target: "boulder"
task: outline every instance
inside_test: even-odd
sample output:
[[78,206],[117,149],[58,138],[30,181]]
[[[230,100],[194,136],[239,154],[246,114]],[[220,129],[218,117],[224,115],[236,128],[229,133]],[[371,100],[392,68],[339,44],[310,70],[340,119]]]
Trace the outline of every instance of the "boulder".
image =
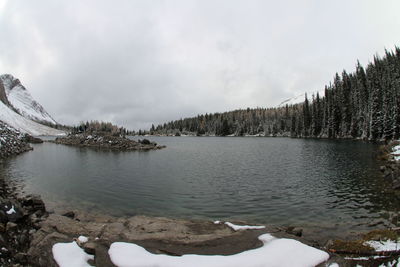
[[142,144],[148,145],[152,143],[147,139],[143,139],[143,140],[138,141]]
[[96,243],[92,242],[86,242],[88,243],[84,243],[83,246],[84,251],[89,254],[94,255],[96,254]]
[[7,232],[14,231],[18,228],[18,225],[17,224],[12,222],[8,222],[6,225],[6,230]]
[[69,218],[73,218],[72,219],[75,217],[75,213],[72,211],[68,211],[65,213],[61,215],[67,217]]
[[300,237],[302,236],[303,230],[301,228],[293,227],[288,227],[286,230],[287,233],[293,235]]
[[57,263],[54,261],[52,253],[52,248],[55,243],[62,242],[71,242],[71,238],[63,234],[55,232],[49,234],[43,233],[42,234],[38,232],[34,235],[36,235],[38,239],[32,241],[30,247],[28,251],[28,256],[29,262],[33,264],[33,266],[37,266],[58,267]]
[[0,210],[0,223],[3,224],[8,222],[8,218],[6,214],[3,210]]
[[15,257],[14,255],[15,260],[22,264],[26,264],[27,262],[27,254],[25,253],[20,252],[16,254],[15,253]]
[[399,179],[395,179],[394,181],[393,179],[393,187],[392,185],[393,189],[397,190],[400,189],[400,180]]
[[21,198],[22,206],[27,208],[30,211],[41,211],[45,212],[46,209],[43,201],[39,195],[35,195],[31,194],[32,195],[28,195],[22,199]]

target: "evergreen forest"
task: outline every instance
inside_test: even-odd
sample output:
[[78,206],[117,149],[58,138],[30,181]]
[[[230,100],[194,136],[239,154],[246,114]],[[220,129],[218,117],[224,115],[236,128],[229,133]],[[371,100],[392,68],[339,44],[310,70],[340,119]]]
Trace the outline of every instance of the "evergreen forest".
[[373,141],[399,139],[400,135],[400,48],[395,47],[394,51],[386,51],[383,57],[375,55],[372,61],[365,68],[357,62],[355,71],[351,73],[344,71],[340,74],[336,73],[331,83],[325,86],[323,96],[318,94],[306,96],[302,103],[273,108],[253,108],[241,109],[228,112],[200,115],[195,117],[182,119],[165,123],[156,127],[153,124],[149,131],[139,131],[139,135],[147,133],[153,134],[176,135],[186,134],[226,136],[230,135],[239,136],[250,135],[331,138],[353,138],[369,140]]

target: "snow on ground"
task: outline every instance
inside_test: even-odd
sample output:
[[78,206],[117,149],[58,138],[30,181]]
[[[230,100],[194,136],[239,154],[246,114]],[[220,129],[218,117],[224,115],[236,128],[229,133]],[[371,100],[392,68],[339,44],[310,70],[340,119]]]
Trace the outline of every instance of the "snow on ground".
[[395,160],[400,160],[400,145],[398,145],[392,148],[393,152],[392,153],[394,156]]
[[55,124],[57,123],[45,110],[39,103],[35,101],[31,95],[19,81],[11,75],[7,74],[3,75],[0,75],[0,79],[4,85],[7,98],[11,105],[24,117],[30,119],[39,121],[43,121]]
[[389,240],[385,241],[366,241],[365,244],[370,246],[376,250],[374,251],[395,251],[400,250],[400,242],[398,241]]
[[75,241],[70,243],[57,243],[53,245],[52,251],[54,259],[60,267],[88,267],[92,266],[86,262],[91,259],[93,260],[95,257],[84,252],[84,250],[79,247]]
[[[228,222],[226,222],[224,223],[235,231],[244,230],[259,229],[263,229],[266,227],[264,226],[258,226],[242,225],[236,225],[232,223]],[[222,222],[218,221],[214,221],[214,224],[219,224]]]
[[177,267],[181,266],[202,267],[240,267],[244,266],[251,267],[255,267],[306,266],[315,266],[329,259],[329,254],[325,252],[306,245],[296,240],[290,239],[278,239],[269,234],[264,234],[258,237],[263,242],[263,246],[259,248],[242,252],[238,254],[226,256],[216,255],[194,255],[194,254],[179,256],[170,256],[150,253],[142,247],[132,243],[116,242],[112,244],[109,250],[109,254],[112,262],[119,267],[143,267],[147,266],[158,267]]
[[[400,241],[387,240],[385,241],[376,241],[370,240],[372,241],[367,241],[363,244],[368,245],[378,252],[391,251],[396,251],[400,250]],[[375,255],[377,256],[357,257],[347,257],[343,258],[346,260],[361,261],[365,261],[367,262],[371,260],[382,259],[388,258],[390,255],[386,256],[386,255],[381,256],[379,255]],[[398,260],[394,260],[380,265],[380,267],[392,267],[396,266],[400,267],[400,258],[396,259]],[[362,265],[358,265],[356,266],[360,266]]]
[[65,132],[37,123],[31,120],[24,117],[12,110],[2,102],[0,100],[0,120],[18,130],[24,133],[27,133],[34,136],[45,135],[64,135]]
[[[385,241],[367,241],[363,244],[368,245],[375,249],[375,251],[379,252],[388,251],[396,251],[400,250],[400,241],[387,240]],[[368,261],[372,259],[383,259],[387,257],[388,256],[373,256],[369,257],[359,257],[353,258],[349,257],[345,257],[345,259],[349,260]],[[396,259],[398,260],[394,260],[385,264],[380,265],[380,267],[393,267],[397,266],[400,267],[400,258]]]
[[389,256],[371,256],[367,257],[365,256],[363,257],[344,257],[345,260],[350,260],[365,261],[373,259],[384,259],[388,257]]
[[391,262],[389,262],[385,264],[382,264],[378,267],[400,267],[400,258],[396,260],[394,260]]

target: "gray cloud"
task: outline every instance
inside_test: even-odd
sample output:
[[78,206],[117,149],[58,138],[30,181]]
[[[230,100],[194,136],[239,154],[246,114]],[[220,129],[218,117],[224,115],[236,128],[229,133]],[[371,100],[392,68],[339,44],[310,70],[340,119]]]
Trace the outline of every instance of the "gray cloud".
[[230,0],[204,1],[177,0],[163,1],[64,1],[44,0],[40,1],[0,0],[0,73],[12,73],[23,82],[37,100],[60,122],[72,124],[91,119],[107,120],[135,129],[183,117],[204,113],[259,106],[268,107],[275,106],[285,99],[306,92],[313,92],[323,89],[336,72],[344,69],[352,71],[358,58],[365,65],[376,52],[380,53],[400,43],[400,21],[396,13],[400,8],[398,0],[386,1],[318,1],[234,1]]

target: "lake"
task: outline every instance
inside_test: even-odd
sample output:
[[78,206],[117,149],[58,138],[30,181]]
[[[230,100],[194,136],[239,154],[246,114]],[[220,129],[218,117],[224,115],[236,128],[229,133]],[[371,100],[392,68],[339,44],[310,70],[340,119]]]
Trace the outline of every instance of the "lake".
[[271,225],[299,226],[327,236],[342,236],[354,232],[390,225],[397,220],[396,214],[400,203],[390,190],[390,182],[381,177],[376,157],[378,145],[354,141],[251,137],[150,137],[152,141],[166,145],[166,149],[144,152],[121,152],[72,147],[50,143],[33,145],[35,150],[1,162],[1,171],[8,179],[22,183],[25,192],[41,194],[47,206],[55,209],[59,207],[106,213],[111,215],[128,216],[140,214],[173,217],[215,220],[232,220],[236,219]]

